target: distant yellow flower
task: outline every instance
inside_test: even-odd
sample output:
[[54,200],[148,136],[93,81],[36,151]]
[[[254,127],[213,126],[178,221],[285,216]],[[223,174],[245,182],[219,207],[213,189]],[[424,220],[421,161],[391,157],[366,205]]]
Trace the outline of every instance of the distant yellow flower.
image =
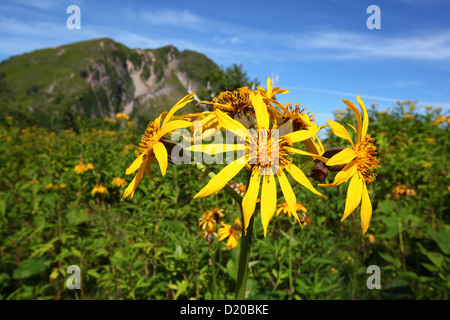
[[[166,148],[160,140],[165,135],[177,129],[189,127],[192,123],[185,120],[176,120],[170,121],[176,111],[180,109],[192,100],[194,93],[191,93],[177,102],[168,113],[163,113],[153,122],[149,124],[139,144],[140,150],[135,152],[137,157],[131,165],[126,171],[127,176],[128,175],[138,171],[134,178],[125,191],[123,195],[122,200],[130,196],[132,200],[134,198],[134,194],[145,172],[153,180],[151,174],[150,163],[158,161],[162,175],[164,176],[166,172],[168,163],[168,154]],[[161,125],[162,117],[165,116],[163,124]]]
[[52,188],[55,186],[51,183],[50,183],[48,184],[47,184],[45,188],[48,189]]
[[434,143],[435,141],[435,139],[431,137],[428,137],[424,138],[425,141],[430,143]]
[[223,212],[225,210],[216,208],[214,209],[208,210],[204,212],[202,216],[199,220],[199,224],[198,227],[203,228],[201,229],[205,231],[208,228],[215,228],[216,224],[222,219],[224,215]]
[[432,163],[428,162],[424,162],[421,166],[425,168],[429,168],[433,166]]
[[[291,212],[286,201],[282,201],[281,203],[277,205],[278,209],[276,212],[276,216],[278,216],[280,212],[283,212],[284,214],[288,214],[289,217],[291,217]],[[307,208],[302,204],[298,202],[296,204],[296,212],[303,211],[301,212],[307,213]]]
[[356,117],[358,129],[356,130],[353,126],[349,125],[357,135],[357,140],[355,145],[350,135],[343,125],[328,119],[328,123],[336,136],[343,138],[349,141],[352,147],[344,149],[329,159],[326,166],[345,165],[343,169],[336,175],[333,183],[329,184],[319,184],[319,186],[326,187],[333,187],[346,182],[351,178],[347,193],[344,214],[341,221],[348,217],[361,202],[361,226],[364,234],[368,229],[372,214],[372,208],[366,184],[373,182],[376,178],[376,174],[372,172],[375,169],[379,168],[378,161],[374,155],[376,152],[376,148],[373,144],[373,138],[367,133],[369,122],[367,111],[359,95],[358,94],[357,99],[362,112],[362,115],[352,102],[343,99],[344,103],[353,111]]
[[107,194],[108,192],[108,191],[106,187],[102,185],[96,184],[93,188],[91,192],[92,195],[99,194]]
[[333,275],[338,273],[338,270],[334,268],[331,268],[330,271]]
[[233,226],[221,222],[221,227],[219,228],[217,233],[219,238],[219,241],[224,241],[222,240],[228,239],[226,246],[231,248],[232,249],[236,248],[239,240],[242,234],[242,226],[241,222],[239,218],[236,218]]
[[372,234],[368,234],[369,241],[372,245],[375,241],[375,236]]
[[94,168],[93,164],[91,163],[90,163],[86,165],[84,163],[80,163],[75,166],[74,171],[79,174],[82,174],[89,170],[93,170]]
[[437,116],[434,122],[435,124],[439,124],[447,120],[442,116]]
[[67,186],[67,184],[59,184],[59,188],[66,188]]
[[82,174],[87,171],[87,169],[85,165],[83,164],[79,164],[75,166],[74,171],[79,174]]
[[112,184],[116,186],[117,187],[121,187],[126,185],[127,184],[126,180],[123,179],[119,177],[114,177],[111,183]]
[[37,180],[36,180],[33,179],[28,182],[31,184],[39,184],[41,183]]
[[337,109],[336,111],[341,114],[345,114],[346,112],[346,111],[341,109]]
[[14,118],[13,116],[6,116],[5,119],[10,121],[11,120],[15,119]]
[[240,195],[242,196],[244,195],[247,188],[245,184],[241,183],[237,183],[236,181],[231,181],[230,183],[230,187]]
[[122,119],[129,120],[129,116],[125,114],[121,113],[116,113],[116,118],[118,119]]
[[428,110],[432,109],[434,107],[432,106],[425,106],[425,109]]

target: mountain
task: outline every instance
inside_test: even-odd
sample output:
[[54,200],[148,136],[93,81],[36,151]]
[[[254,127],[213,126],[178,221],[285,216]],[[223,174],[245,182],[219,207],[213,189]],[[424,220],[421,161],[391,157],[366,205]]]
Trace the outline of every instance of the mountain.
[[188,50],[180,51],[171,45],[157,49],[131,49],[108,38],[102,38],[35,51],[10,58],[0,63],[0,117],[11,115],[25,123],[48,127],[69,127],[74,117],[81,115],[92,118],[99,117],[113,117],[118,112],[127,114],[139,124],[144,125],[164,111],[168,111],[173,104],[188,93],[188,89],[205,92],[208,81],[222,77],[224,73],[214,62],[201,53]]

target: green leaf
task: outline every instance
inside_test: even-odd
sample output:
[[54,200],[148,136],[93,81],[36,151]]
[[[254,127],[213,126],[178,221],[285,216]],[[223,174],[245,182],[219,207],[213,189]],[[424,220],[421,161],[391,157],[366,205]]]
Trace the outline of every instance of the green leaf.
[[32,259],[25,261],[20,262],[19,264],[19,268],[14,270],[13,273],[13,278],[16,279],[21,279],[29,277],[40,273],[45,271],[47,267],[51,264],[51,260],[48,260],[44,258],[35,258],[37,259]]
[[430,225],[427,225],[427,232],[430,237],[434,240],[442,251],[444,253],[448,255],[450,255],[450,229],[448,229],[440,231],[434,231]]

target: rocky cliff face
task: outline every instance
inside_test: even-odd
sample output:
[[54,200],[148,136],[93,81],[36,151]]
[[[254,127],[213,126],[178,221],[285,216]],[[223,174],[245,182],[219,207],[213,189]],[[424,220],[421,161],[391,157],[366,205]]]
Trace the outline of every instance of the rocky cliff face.
[[127,114],[138,121],[147,122],[169,108],[190,91],[196,91],[206,86],[209,75],[222,71],[215,63],[202,54],[187,50],[181,52],[172,46],[155,49],[131,49],[108,38],[104,38],[40,50],[14,57],[0,63],[0,114],[15,114],[39,125],[51,125],[52,120],[64,118],[69,113],[73,115],[83,115],[89,117],[114,117],[114,113],[121,112]]

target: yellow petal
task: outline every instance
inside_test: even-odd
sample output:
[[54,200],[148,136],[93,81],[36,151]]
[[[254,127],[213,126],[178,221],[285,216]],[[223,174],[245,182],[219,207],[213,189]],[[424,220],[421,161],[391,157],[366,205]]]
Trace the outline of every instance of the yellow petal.
[[222,112],[218,109],[215,110],[215,111],[217,119],[220,125],[224,128],[233,132],[237,135],[243,139],[245,139],[247,128],[239,122],[233,119],[228,115]]
[[343,165],[348,163],[355,159],[356,155],[355,151],[351,148],[346,148],[336,154],[327,161],[326,164],[328,166]]
[[175,120],[170,122],[164,121],[163,127],[162,125],[161,129],[159,134],[161,138],[162,137],[167,133],[171,132],[177,129],[189,127],[189,126],[193,125],[193,122],[188,121],[184,120]]
[[296,181],[314,193],[326,199],[327,197],[323,195],[314,188],[309,180],[305,175],[302,170],[299,169],[296,165],[292,163],[289,167],[286,167],[287,170]]
[[336,136],[343,138],[349,141],[350,142],[353,147],[354,145],[350,135],[344,126],[343,126],[339,123],[331,120],[327,120],[328,123],[331,128]]
[[264,102],[262,97],[260,93],[255,94],[257,95],[252,95],[251,98],[253,106],[255,111],[257,124],[258,125],[258,129],[269,129],[269,117],[267,105]]
[[[294,148],[289,147],[285,147],[286,150],[293,153],[310,156],[316,159],[318,159],[323,162],[326,163],[329,159],[319,155]],[[305,140],[308,141],[312,141],[310,140]]]
[[155,183],[157,183],[153,178],[151,172],[151,161],[147,161],[147,165],[146,166],[145,171],[150,179]]
[[362,111],[363,118],[362,122],[361,139],[362,140],[364,140],[366,136],[368,128],[369,122],[368,114],[364,104],[362,100],[359,95],[357,95],[357,99],[359,104]]
[[317,135],[318,131],[317,129],[311,129],[307,130],[302,130],[291,132],[281,137],[286,138],[290,139],[293,143],[294,143],[302,141],[309,139],[314,136]]
[[123,196],[121,200],[123,200],[129,196],[131,195],[132,200],[134,198],[134,194],[142,178],[147,164],[147,159],[143,164],[139,169],[139,170],[132,181],[129,185],[124,192]]
[[369,226],[371,220],[372,212],[372,206],[368,192],[366,184],[364,182],[363,187],[362,193],[361,214],[361,225],[363,232],[363,234],[365,234]]
[[360,204],[361,200],[363,181],[359,176],[358,174],[355,174],[350,181],[350,183],[347,192],[347,196],[345,206],[344,214],[341,220],[342,221],[348,217],[356,208],[359,204]]
[[269,99],[272,95],[272,91],[271,80],[269,76],[267,79],[267,96]]
[[168,154],[166,149],[164,145],[160,142],[159,142],[154,145],[153,149],[155,156],[158,161],[163,177],[166,173],[167,168],[168,164]]
[[263,227],[264,233],[265,238],[267,233],[267,228],[270,221],[276,210],[277,195],[276,186],[274,175],[267,175],[263,176],[261,196],[261,220]]
[[227,183],[230,180],[239,173],[239,171],[246,165],[243,157],[234,161],[223,168],[217,175],[212,178],[207,185],[194,196],[194,198],[201,198],[217,192],[223,188]]
[[261,176],[259,170],[254,170],[252,173],[249,184],[249,186],[242,201],[243,215],[245,230],[247,229],[250,220],[255,210],[256,203],[259,191],[260,184],[260,180]]
[[[358,129],[359,130],[357,131],[361,133],[362,129],[362,122],[361,115],[359,111],[356,107],[351,101],[344,99],[343,100],[343,101],[354,113],[356,117]],[[357,142],[358,144],[361,140],[360,139],[361,136],[358,134],[357,137]]]
[[291,212],[300,224],[300,220],[296,212],[297,211],[296,204],[296,197],[290,184],[286,176],[283,171],[284,170],[279,170],[278,175],[278,180],[284,196],[286,202]]
[[146,153],[142,153],[139,157],[136,158],[132,164],[131,164],[129,168],[127,168],[126,173],[128,175],[133,173],[140,168],[140,167],[143,162],[143,157],[145,154]]
[[202,145],[198,144],[190,145],[192,146],[186,148],[186,150],[196,152],[202,152],[207,154],[212,155],[219,153],[223,153],[235,151],[240,151],[245,150],[245,144],[240,143],[240,144],[204,144]]
[[356,174],[357,170],[357,166],[355,165],[356,161],[351,161],[351,162],[344,166],[344,168],[336,174],[334,181],[330,184],[319,184],[320,187],[334,187],[341,184],[346,182],[347,181]]
[[187,95],[186,96],[178,101],[172,108],[167,115],[164,120],[164,123],[168,123],[172,117],[174,113],[183,107],[188,103],[192,101],[192,98],[195,94],[196,93],[192,93]]

